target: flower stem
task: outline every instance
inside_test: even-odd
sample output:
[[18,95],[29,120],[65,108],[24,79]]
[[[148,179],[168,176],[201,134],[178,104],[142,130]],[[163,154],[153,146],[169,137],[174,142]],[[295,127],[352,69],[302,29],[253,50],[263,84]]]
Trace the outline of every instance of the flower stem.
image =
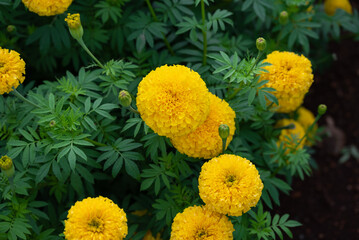
[[315,121],[309,126],[311,127],[308,127],[305,133],[305,134],[296,145],[294,149],[298,149],[297,148],[303,140],[307,138],[308,134],[311,132],[315,125],[319,120],[322,115],[318,114],[315,119]]
[[107,145],[93,140],[88,138],[84,138],[84,140],[93,144],[96,146],[102,147],[107,146]]
[[222,153],[226,152],[225,151],[227,138],[223,138],[225,139],[222,139]]
[[27,99],[14,88],[13,87],[13,92],[15,95],[16,96],[23,101],[37,108],[40,108],[40,106]]
[[76,41],[78,41],[78,42],[81,46],[91,57],[96,63],[97,65],[103,69],[105,69],[104,65],[97,59],[87,47],[82,38]]
[[204,0],[201,0],[201,5],[202,21],[203,27],[202,25],[203,42],[203,65],[206,65],[207,55],[207,31],[206,27],[205,12],[205,7]]
[[[145,0],[147,4],[153,18],[155,22],[158,22],[158,19],[151,4],[149,0]],[[173,50],[164,33],[162,33],[163,39],[165,44],[169,50],[169,51],[172,56],[174,55],[174,51]]]
[[131,106],[129,106],[129,110],[134,113],[139,114],[140,114],[139,111],[138,111]]

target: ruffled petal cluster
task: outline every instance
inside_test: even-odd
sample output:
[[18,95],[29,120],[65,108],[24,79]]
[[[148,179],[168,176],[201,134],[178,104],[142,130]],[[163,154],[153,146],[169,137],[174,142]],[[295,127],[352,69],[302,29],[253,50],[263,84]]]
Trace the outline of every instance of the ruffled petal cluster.
[[24,4],[29,10],[30,11],[35,13],[39,15],[40,16],[51,16],[64,13],[68,8],[71,4],[73,0],[21,0]]
[[199,179],[199,193],[206,206],[216,212],[233,216],[239,216],[248,211],[257,204],[261,196],[263,185],[256,167],[247,159],[234,155],[224,154],[209,161],[203,164]]
[[[310,126],[314,123],[315,119],[315,117],[313,113],[307,109],[303,107],[300,107],[297,111],[298,119],[297,117],[297,122],[303,127],[306,132]],[[310,132],[309,130],[307,137],[308,137],[306,141],[305,140],[305,145],[310,146],[312,145],[318,126],[316,123],[311,130]],[[312,141],[309,140],[311,139]]]
[[170,137],[185,135],[193,131],[206,120],[209,113],[209,95],[205,83],[201,78],[199,74],[187,67],[180,65],[176,65],[170,66],[164,65],[149,73],[140,83],[138,87],[137,102],[137,106],[142,118],[151,129],[155,131],[158,135]]
[[20,58],[20,54],[13,50],[3,49],[0,46],[0,95],[11,92],[13,89],[13,87],[16,88],[20,85],[19,84],[23,82],[25,78],[25,62]]
[[[304,129],[300,123],[294,120],[290,119],[282,119],[277,122],[276,127],[284,127],[288,126],[293,123],[294,127],[295,128],[282,129],[279,137],[277,143],[278,146],[282,143],[287,150],[286,153],[289,153],[291,149],[294,149],[300,140],[300,139],[304,137],[305,133]],[[301,141],[297,148],[298,149],[299,149],[303,148],[305,141],[303,141],[305,140]]]
[[230,220],[224,215],[214,212],[205,206],[192,206],[194,207],[189,207],[184,210],[183,213],[178,213],[173,221],[172,227],[171,236],[170,240],[233,240],[233,233],[234,229],[232,224]]
[[210,109],[209,114],[207,118],[204,123],[199,126],[196,130],[192,132],[187,135],[176,137],[170,138],[173,145],[178,151],[191,157],[209,159],[217,156],[221,153],[222,149],[222,140],[219,134],[218,127],[219,129],[220,124],[228,124],[230,131],[230,133],[227,139],[226,145],[228,146],[232,139],[235,131],[235,113],[226,101],[222,100],[213,94],[209,93],[210,103]]
[[142,240],[162,240],[161,238],[161,234],[159,233],[156,234],[156,238],[155,235],[154,237],[151,231],[149,230],[146,234]]
[[352,14],[352,7],[349,1],[350,0],[325,0],[324,5],[324,9],[327,14],[331,16],[333,16],[335,13],[337,9],[341,9],[345,11],[350,14]]
[[302,103],[305,95],[308,91],[313,82],[313,77],[311,63],[307,58],[302,55],[300,56],[292,52],[281,52],[275,51],[270,54],[267,57],[264,61],[272,64],[263,68],[269,72],[263,72],[260,79],[270,81],[263,87],[269,87],[277,90],[273,93],[277,98],[279,102],[279,107],[277,111],[285,113],[291,112],[298,108]]
[[128,232],[127,219],[125,212],[109,199],[101,196],[96,198],[87,198],[81,201],[76,202],[71,208],[68,213],[67,220],[65,220],[65,229],[64,231],[65,239],[70,240],[112,240],[114,239],[121,240],[125,238]]

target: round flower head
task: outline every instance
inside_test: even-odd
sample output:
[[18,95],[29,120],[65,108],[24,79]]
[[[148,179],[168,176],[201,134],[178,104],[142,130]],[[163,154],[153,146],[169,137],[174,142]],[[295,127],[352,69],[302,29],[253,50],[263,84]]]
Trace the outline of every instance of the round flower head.
[[114,239],[121,240],[125,238],[128,231],[126,213],[109,199],[101,196],[96,198],[87,198],[81,201],[76,202],[71,208],[68,213],[67,220],[65,220],[65,232],[64,230],[65,239],[70,240],[112,240]]
[[350,14],[352,14],[352,7],[349,1],[350,0],[325,0],[324,5],[324,9],[327,14],[331,16],[333,16],[335,13],[337,9],[341,9],[345,11]]
[[263,185],[256,167],[247,159],[234,155],[224,154],[209,161],[203,164],[199,179],[199,193],[201,198],[209,208],[216,212],[233,216],[239,216],[248,211],[257,204],[261,196]]
[[267,57],[264,61],[272,64],[263,68],[269,72],[263,72],[260,79],[270,81],[263,87],[269,87],[277,90],[273,93],[277,98],[279,102],[279,107],[278,112],[282,112],[287,113],[293,111],[302,104],[305,95],[313,82],[313,77],[311,63],[306,57],[297,55],[297,54],[290,52],[281,52],[275,51],[270,54]]
[[[286,153],[290,153],[290,149],[294,149],[300,140],[300,139],[304,137],[305,133],[305,131],[301,124],[294,120],[290,119],[282,119],[277,122],[276,127],[284,127],[288,126],[292,124],[294,125],[294,128],[290,128],[282,129],[278,140],[277,143],[278,146],[282,143],[287,150]],[[297,148],[301,149],[302,147],[303,149],[304,143],[305,141],[301,141]]]
[[25,78],[24,73],[25,75],[25,63],[20,57],[19,53],[13,50],[3,49],[0,46],[0,95],[11,92],[13,89],[13,87],[16,88],[20,85],[19,84],[23,82]]
[[[305,131],[314,123],[315,119],[315,117],[312,112],[307,109],[303,107],[300,107],[297,111],[298,116],[297,121],[304,129]],[[305,145],[310,146],[312,145],[315,135],[316,132],[318,127],[317,124],[315,124],[310,132],[308,132],[308,138],[305,142]],[[312,141],[308,140],[311,139]]]
[[189,68],[181,65],[168,66],[164,65],[149,73],[140,83],[138,87],[137,102],[137,106],[142,118],[150,128],[160,135],[170,137],[185,135],[195,130],[198,126],[204,122],[208,115],[209,111],[209,99],[208,90],[200,75]]
[[222,140],[219,134],[219,126],[222,124],[227,124],[229,127],[230,133],[227,138],[226,145],[228,146],[232,139],[235,131],[235,113],[226,101],[222,100],[213,94],[209,93],[210,103],[210,111],[208,116],[204,123],[199,126],[196,130],[192,132],[187,135],[176,137],[170,138],[173,145],[178,151],[187,155],[191,157],[202,158],[208,159],[216,156],[221,153],[222,149]]
[[35,13],[39,15],[40,16],[51,16],[64,13],[68,8],[71,4],[73,0],[21,0],[24,4],[29,10],[30,11]]
[[178,213],[173,221],[172,227],[171,236],[170,240],[225,240],[233,240],[233,233],[234,229],[232,224],[230,220],[224,215],[220,214],[209,209],[205,206],[192,206],[194,207],[189,207],[184,210],[183,213]]

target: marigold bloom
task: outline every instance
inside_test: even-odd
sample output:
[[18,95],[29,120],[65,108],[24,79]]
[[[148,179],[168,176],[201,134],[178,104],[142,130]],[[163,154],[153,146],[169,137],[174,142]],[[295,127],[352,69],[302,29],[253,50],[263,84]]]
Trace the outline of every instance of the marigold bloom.
[[209,112],[209,94],[205,84],[198,73],[182,65],[176,65],[170,66],[164,65],[151,72],[143,78],[138,87],[137,102],[137,106],[142,118],[150,128],[160,135],[170,137],[185,135],[193,131],[206,120]]
[[[314,123],[315,119],[315,117],[312,112],[307,109],[303,107],[300,107],[297,111],[298,116],[297,121],[303,128],[305,131]],[[308,140],[309,139],[314,139],[318,127],[316,123],[310,132],[309,131],[307,137],[309,138],[305,141],[305,145],[310,146],[312,145],[312,142]]]
[[282,112],[287,113],[293,111],[301,105],[305,95],[313,82],[313,77],[311,63],[306,57],[297,55],[297,54],[290,52],[281,52],[275,51],[270,54],[267,57],[264,61],[269,63],[272,65],[264,67],[268,72],[262,72],[260,80],[269,80],[269,82],[263,86],[276,89],[277,91],[273,93],[278,99],[279,103],[279,107],[278,112]]
[[[281,143],[283,143],[285,148],[289,148],[288,149],[286,153],[290,153],[290,149],[294,149],[302,137],[303,138],[305,134],[305,130],[304,129],[300,123],[294,120],[290,119],[281,119],[276,123],[276,127],[284,127],[289,125],[291,124],[295,125],[293,129],[282,129],[278,140],[277,143],[278,147]],[[305,141],[301,141],[297,148],[299,149],[303,148]]]
[[81,25],[80,15],[79,13],[73,14],[68,13],[67,18],[66,16],[65,20],[67,23],[69,28],[74,29],[76,29],[80,27]]
[[345,11],[350,14],[352,14],[352,7],[349,1],[350,0],[326,0],[324,3],[324,9],[327,14],[331,16],[333,16],[335,13],[337,9],[341,9]]
[[4,170],[8,170],[13,166],[12,159],[9,157],[5,155],[4,157],[3,155],[0,159],[0,168]]
[[121,240],[125,238],[128,231],[126,213],[109,199],[101,196],[95,198],[87,198],[81,201],[76,202],[71,208],[68,213],[67,220],[65,220],[65,229],[64,231],[65,239],[70,240],[111,240],[116,239]]
[[170,240],[225,240],[233,240],[233,233],[234,229],[232,224],[230,220],[224,215],[214,212],[205,206],[194,206],[186,208],[182,213],[177,214],[173,221],[172,227],[171,236]]
[[199,193],[201,198],[209,208],[216,212],[233,216],[239,216],[248,211],[257,204],[261,196],[263,185],[256,167],[247,159],[234,155],[224,154],[209,161],[203,164],[199,179]]
[[0,46],[0,95],[11,92],[13,89],[13,87],[16,88],[20,85],[19,84],[23,82],[25,78],[25,62],[20,58],[20,54],[13,50],[3,49]]
[[30,11],[35,13],[39,15],[40,16],[51,16],[64,13],[68,8],[71,4],[73,0],[21,0],[24,4],[29,10]]
[[228,146],[232,139],[235,131],[235,113],[226,101],[222,100],[213,94],[209,93],[210,103],[210,111],[208,116],[204,123],[199,126],[196,130],[192,132],[187,135],[176,137],[170,138],[173,145],[178,151],[191,157],[208,159],[216,156],[220,154],[222,150],[222,140],[219,134],[219,129],[218,129],[221,124],[227,124],[229,127],[230,133],[228,137],[227,136],[226,146]]

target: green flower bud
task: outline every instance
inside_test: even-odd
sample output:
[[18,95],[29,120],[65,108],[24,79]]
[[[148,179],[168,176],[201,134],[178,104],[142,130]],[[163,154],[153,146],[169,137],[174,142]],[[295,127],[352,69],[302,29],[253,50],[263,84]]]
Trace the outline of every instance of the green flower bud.
[[282,26],[283,25],[287,24],[288,20],[288,12],[286,11],[282,11],[280,14],[279,18],[279,22]]
[[51,120],[53,121],[50,121],[49,125],[50,127],[54,127],[56,125],[56,121],[55,120]]
[[327,110],[327,106],[324,104],[320,104],[318,107],[318,114],[320,115],[324,115],[325,114]]
[[68,13],[67,18],[65,18],[66,23],[67,22],[71,36],[75,39],[77,40],[81,40],[83,35],[83,28],[81,24],[80,15],[81,14],[72,14]]
[[12,160],[11,158],[5,155],[0,158],[0,167],[2,171],[8,178],[12,177],[14,175],[15,171]]
[[227,139],[230,133],[230,131],[229,126],[225,124],[221,124],[219,127],[219,136],[223,139]]
[[257,38],[256,42],[256,46],[259,51],[262,51],[266,49],[266,40],[264,38],[260,37],[261,38]]
[[128,91],[124,90],[122,90],[121,92],[120,90],[119,96],[118,96],[120,104],[124,107],[129,107],[131,105],[132,99],[132,98]]
[[7,27],[7,31],[10,33],[16,31],[16,27],[13,25],[8,25]]

